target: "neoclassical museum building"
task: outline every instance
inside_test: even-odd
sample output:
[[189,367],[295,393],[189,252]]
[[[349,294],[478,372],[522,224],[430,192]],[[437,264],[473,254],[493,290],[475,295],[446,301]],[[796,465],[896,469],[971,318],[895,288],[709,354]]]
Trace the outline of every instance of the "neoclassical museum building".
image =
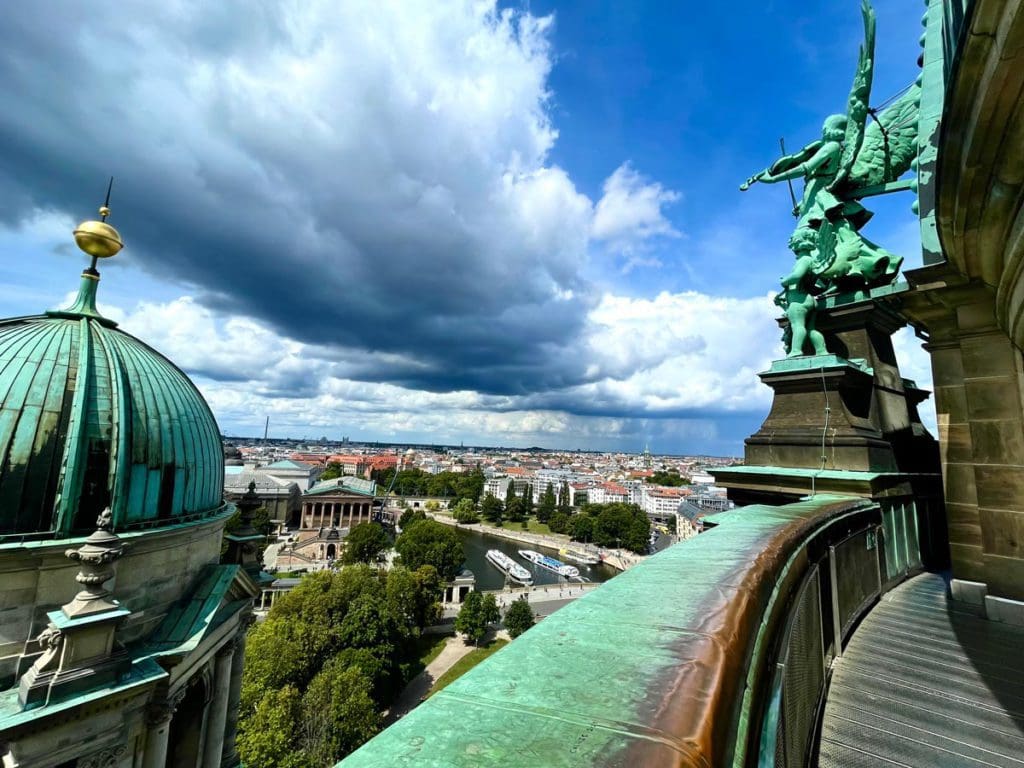
[[375,506],[377,487],[374,481],[345,476],[317,483],[302,495],[301,512],[298,516],[299,530],[281,546],[276,556],[277,567],[281,569],[320,567],[338,558],[343,550],[344,539],[354,526],[371,521],[382,510]]
[[260,578],[251,526],[242,525],[221,557],[225,524],[237,508],[223,501],[224,465],[219,428],[205,400],[183,371],[146,344],[120,330],[97,310],[98,259],[114,255],[122,247],[118,233],[105,220],[110,211],[104,206],[101,221],[83,222],[74,233],[77,244],[92,257],[74,303],[64,310],[0,321],[0,761],[5,768],[145,768],[238,766],[234,743],[246,631]]

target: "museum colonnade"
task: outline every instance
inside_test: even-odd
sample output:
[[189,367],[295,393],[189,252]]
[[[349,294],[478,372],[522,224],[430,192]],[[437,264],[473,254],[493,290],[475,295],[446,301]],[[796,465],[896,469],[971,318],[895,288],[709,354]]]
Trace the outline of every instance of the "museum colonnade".
[[362,522],[368,522],[371,518],[371,502],[331,502],[304,502],[302,509],[302,528],[339,527],[345,527],[350,528]]

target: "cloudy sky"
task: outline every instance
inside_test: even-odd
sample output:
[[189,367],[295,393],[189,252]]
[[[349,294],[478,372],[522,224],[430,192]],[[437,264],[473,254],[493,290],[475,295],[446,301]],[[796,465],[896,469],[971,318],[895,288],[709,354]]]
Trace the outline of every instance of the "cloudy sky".
[[[755,378],[781,351],[770,295],[793,259],[785,245],[792,219],[784,185],[738,192],[738,183],[776,158],[781,135],[792,149],[817,137],[824,115],[843,110],[862,32],[856,1],[736,0],[730,3],[571,0],[516,3],[398,0],[79,3],[44,0],[0,25],[0,253],[0,313],[29,315],[66,302],[84,260],[68,234],[78,220],[93,216],[109,175],[116,176],[111,217],[127,244],[122,254],[102,265],[101,308],[191,373],[228,434],[259,434],[269,414],[272,435],[581,448],[736,454],[767,413],[771,392]],[[915,78],[922,3],[876,0],[879,32],[874,101],[882,101]],[[909,196],[875,203],[870,237],[920,265]],[[906,331],[897,339],[905,374],[930,385],[926,356]]]

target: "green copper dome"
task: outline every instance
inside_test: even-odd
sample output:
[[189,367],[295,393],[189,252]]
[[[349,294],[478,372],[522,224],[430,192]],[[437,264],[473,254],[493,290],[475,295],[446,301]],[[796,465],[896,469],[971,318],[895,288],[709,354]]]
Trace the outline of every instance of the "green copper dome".
[[79,296],[70,308],[41,315],[0,321],[0,541],[26,537],[59,537],[92,531],[100,511],[110,506],[116,529],[152,527],[204,517],[223,508],[223,457],[218,427],[208,405],[188,377],[170,361],[99,314],[94,303],[99,274],[92,267],[83,273]]

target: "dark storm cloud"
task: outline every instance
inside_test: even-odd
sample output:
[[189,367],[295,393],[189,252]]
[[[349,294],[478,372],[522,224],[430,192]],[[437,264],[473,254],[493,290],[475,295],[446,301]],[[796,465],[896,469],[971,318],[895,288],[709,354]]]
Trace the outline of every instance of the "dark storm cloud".
[[[337,8],[303,9],[295,18],[249,3],[149,5],[46,3],[30,12],[7,15],[0,29],[0,80],[6,108],[0,114],[0,217],[13,224],[41,208],[83,217],[91,215],[109,174],[116,176],[112,220],[126,240],[125,255],[157,274],[192,284],[207,307],[257,317],[284,335],[316,345],[345,347],[349,376],[439,392],[460,389],[523,395],[584,382],[586,362],[574,348],[595,297],[581,275],[591,208],[561,172],[543,167],[551,136],[543,111],[547,55],[528,18],[518,30],[493,18],[441,19],[429,51],[409,52],[397,24],[430,26],[413,12],[385,19],[371,4],[340,23]],[[459,58],[452,41],[473,32],[484,35],[493,50]],[[311,386],[295,374],[272,383],[268,392],[308,395]],[[237,378],[237,372],[212,369],[202,372],[215,378]],[[478,97],[474,88],[498,89]]]

